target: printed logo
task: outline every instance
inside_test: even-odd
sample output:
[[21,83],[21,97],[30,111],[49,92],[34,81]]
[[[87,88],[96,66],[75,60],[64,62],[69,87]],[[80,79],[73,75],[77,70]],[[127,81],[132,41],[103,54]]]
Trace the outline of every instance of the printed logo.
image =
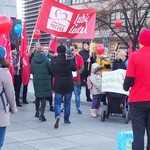
[[72,12],[62,9],[58,8],[59,7],[52,6],[50,11],[48,20],[47,24],[47,28],[53,30],[60,32],[66,32],[70,24],[73,14]]

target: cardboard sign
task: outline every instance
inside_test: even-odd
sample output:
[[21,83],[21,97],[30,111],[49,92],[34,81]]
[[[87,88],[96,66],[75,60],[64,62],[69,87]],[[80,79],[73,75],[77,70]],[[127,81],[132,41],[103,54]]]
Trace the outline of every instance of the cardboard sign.
[[111,92],[123,94],[127,95],[130,93],[123,90],[123,85],[126,72],[126,70],[122,69],[117,69],[119,70],[104,72],[102,74],[102,92]]

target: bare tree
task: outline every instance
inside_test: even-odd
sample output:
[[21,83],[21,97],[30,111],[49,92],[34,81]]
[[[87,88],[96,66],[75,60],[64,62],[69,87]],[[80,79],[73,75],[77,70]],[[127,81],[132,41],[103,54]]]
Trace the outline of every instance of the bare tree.
[[[150,26],[150,1],[148,0],[111,0],[107,1],[107,3],[102,0],[99,0],[99,4],[100,2],[103,7],[97,8],[97,18],[96,16],[97,25],[96,29],[100,31],[105,30],[110,30],[110,32],[109,36],[113,37],[117,37],[128,47],[129,47],[128,43],[130,43],[127,41],[131,41],[132,43],[132,48],[134,52],[138,46],[138,37],[140,32],[142,28],[149,28]],[[114,21],[117,19],[121,19],[123,23],[121,28],[117,29],[114,26]]]

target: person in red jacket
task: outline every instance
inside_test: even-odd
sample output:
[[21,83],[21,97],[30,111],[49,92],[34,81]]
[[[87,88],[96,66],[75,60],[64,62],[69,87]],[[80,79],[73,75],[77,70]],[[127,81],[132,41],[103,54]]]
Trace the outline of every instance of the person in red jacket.
[[141,43],[141,48],[132,53],[129,58],[126,75],[123,86],[126,91],[130,90],[129,99],[130,108],[132,124],[133,134],[134,139],[133,137],[132,149],[135,150],[144,150],[144,141],[145,129],[147,132],[147,150],[150,150],[150,75],[149,77],[150,69],[149,61],[150,57],[150,29],[143,29],[140,33],[138,38],[140,45]]

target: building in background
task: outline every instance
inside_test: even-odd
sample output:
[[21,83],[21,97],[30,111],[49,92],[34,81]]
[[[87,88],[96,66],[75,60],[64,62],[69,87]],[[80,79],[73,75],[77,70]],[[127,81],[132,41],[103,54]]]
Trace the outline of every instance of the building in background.
[[5,15],[9,16],[13,18],[17,18],[17,14],[16,1],[14,0],[0,0],[0,15]]
[[[0,0],[0,15],[5,15],[11,17],[11,19],[13,20],[13,28],[17,23],[18,24],[21,24],[21,20],[17,19],[17,13],[16,0]],[[20,40],[20,36],[15,33],[12,27],[11,33],[10,31],[10,35],[11,43],[13,43],[17,46]]]

